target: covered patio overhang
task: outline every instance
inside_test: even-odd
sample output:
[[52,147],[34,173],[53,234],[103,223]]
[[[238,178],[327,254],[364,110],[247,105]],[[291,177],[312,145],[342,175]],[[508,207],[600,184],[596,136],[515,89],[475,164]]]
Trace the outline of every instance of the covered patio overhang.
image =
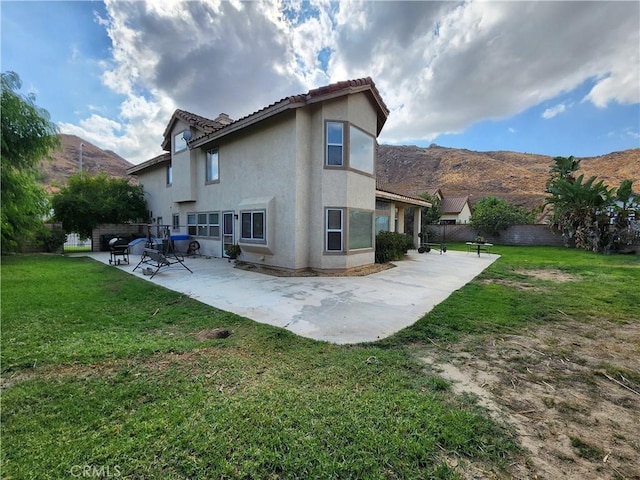
[[376,233],[383,230],[401,233],[405,233],[405,215],[408,210],[413,217],[413,232],[406,232],[411,234],[417,247],[420,243],[420,239],[419,234],[422,230],[421,221],[422,216],[420,211],[424,207],[432,207],[431,203],[421,198],[402,194],[391,190],[388,187],[378,184],[376,190]]

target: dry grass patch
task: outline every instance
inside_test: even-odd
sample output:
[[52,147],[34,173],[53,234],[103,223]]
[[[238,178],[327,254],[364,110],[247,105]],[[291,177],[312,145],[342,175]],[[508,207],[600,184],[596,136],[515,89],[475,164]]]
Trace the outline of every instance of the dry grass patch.
[[603,322],[587,324],[568,320],[561,324],[552,324],[530,329],[520,335],[508,335],[479,342],[476,337],[455,345],[449,345],[443,353],[449,363],[431,362],[445,378],[453,380],[454,390],[471,392],[480,398],[480,403],[488,408],[495,417],[504,419],[518,430],[521,442],[532,454],[528,463],[512,464],[512,478],[558,478],[577,480],[588,478],[611,479],[640,479],[640,433],[638,429],[640,414],[640,325]]

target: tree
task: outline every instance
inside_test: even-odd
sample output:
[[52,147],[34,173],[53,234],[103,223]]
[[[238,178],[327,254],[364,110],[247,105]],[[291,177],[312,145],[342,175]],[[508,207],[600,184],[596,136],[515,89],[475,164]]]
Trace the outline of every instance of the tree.
[[16,249],[20,240],[32,237],[39,231],[48,209],[46,193],[37,183],[38,167],[41,161],[50,157],[52,151],[60,146],[60,142],[56,126],[50,122],[48,112],[35,104],[35,96],[31,94],[26,96],[20,95],[21,82],[19,76],[14,72],[1,73],[1,104],[0,108],[1,126],[1,148],[0,152],[1,170],[1,236],[3,253]]
[[423,207],[421,212],[422,216],[422,224],[424,225],[433,224],[438,222],[442,214],[442,208],[440,200],[437,195],[431,195],[426,192],[423,193],[419,196],[432,204],[432,207]]
[[472,215],[469,223],[480,233],[492,235],[498,235],[512,225],[532,223],[532,215],[520,207],[509,204],[506,200],[495,197],[485,197],[474,206]]
[[[609,212],[615,208],[616,196],[616,190],[606,186],[602,180],[598,181],[594,175],[585,181],[584,175],[580,175],[576,178],[572,175],[578,170],[579,162],[570,163],[566,157],[555,157],[555,165],[550,169],[551,177],[547,184],[547,203],[553,206],[552,226],[560,230],[565,237],[565,244],[569,246],[574,243],[577,248],[595,251],[601,251],[612,241],[611,237],[614,233],[610,226],[610,219]],[[631,184],[624,182],[618,191],[621,196],[631,195]]]
[[126,179],[113,178],[107,177],[104,173],[96,176],[90,176],[78,174],[69,178],[68,184],[52,197],[52,205],[54,212],[54,219],[62,223],[64,230],[68,233],[75,232],[84,238],[90,237],[94,228],[102,223],[122,223],[148,220],[148,212],[142,185],[130,185]]

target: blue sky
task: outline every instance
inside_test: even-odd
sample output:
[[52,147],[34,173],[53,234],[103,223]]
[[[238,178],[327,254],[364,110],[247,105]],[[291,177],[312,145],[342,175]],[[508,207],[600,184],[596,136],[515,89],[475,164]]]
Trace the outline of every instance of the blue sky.
[[63,133],[75,134],[100,147],[114,151],[135,164],[159,154],[162,133],[175,107],[214,119],[222,111],[237,119],[284,97],[341,80],[372,76],[392,113],[379,139],[380,143],[448,146],[482,151],[505,150],[552,155],[594,156],[640,146],[640,2],[365,2],[198,1],[80,1],[0,1],[1,28],[1,71],[16,71],[22,79],[24,93],[34,92],[38,105],[47,109]]

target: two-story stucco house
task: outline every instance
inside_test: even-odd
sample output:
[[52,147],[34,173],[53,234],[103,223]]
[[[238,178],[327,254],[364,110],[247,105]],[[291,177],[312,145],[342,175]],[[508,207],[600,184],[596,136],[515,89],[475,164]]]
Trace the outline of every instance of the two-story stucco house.
[[[167,152],[128,170],[144,186],[153,223],[171,225],[173,233],[188,234],[200,244],[201,253],[219,257],[233,244],[240,245],[242,261],[293,271],[308,270],[339,271],[374,263],[376,223],[376,190],[375,167],[377,138],[387,119],[389,111],[372,80],[367,78],[341,82],[312,90],[305,94],[287,97],[234,122],[225,113],[212,120],[177,109],[166,127],[162,147]],[[389,206],[395,199],[401,207],[415,208],[418,221],[420,200],[412,197],[390,198],[386,196]]]

